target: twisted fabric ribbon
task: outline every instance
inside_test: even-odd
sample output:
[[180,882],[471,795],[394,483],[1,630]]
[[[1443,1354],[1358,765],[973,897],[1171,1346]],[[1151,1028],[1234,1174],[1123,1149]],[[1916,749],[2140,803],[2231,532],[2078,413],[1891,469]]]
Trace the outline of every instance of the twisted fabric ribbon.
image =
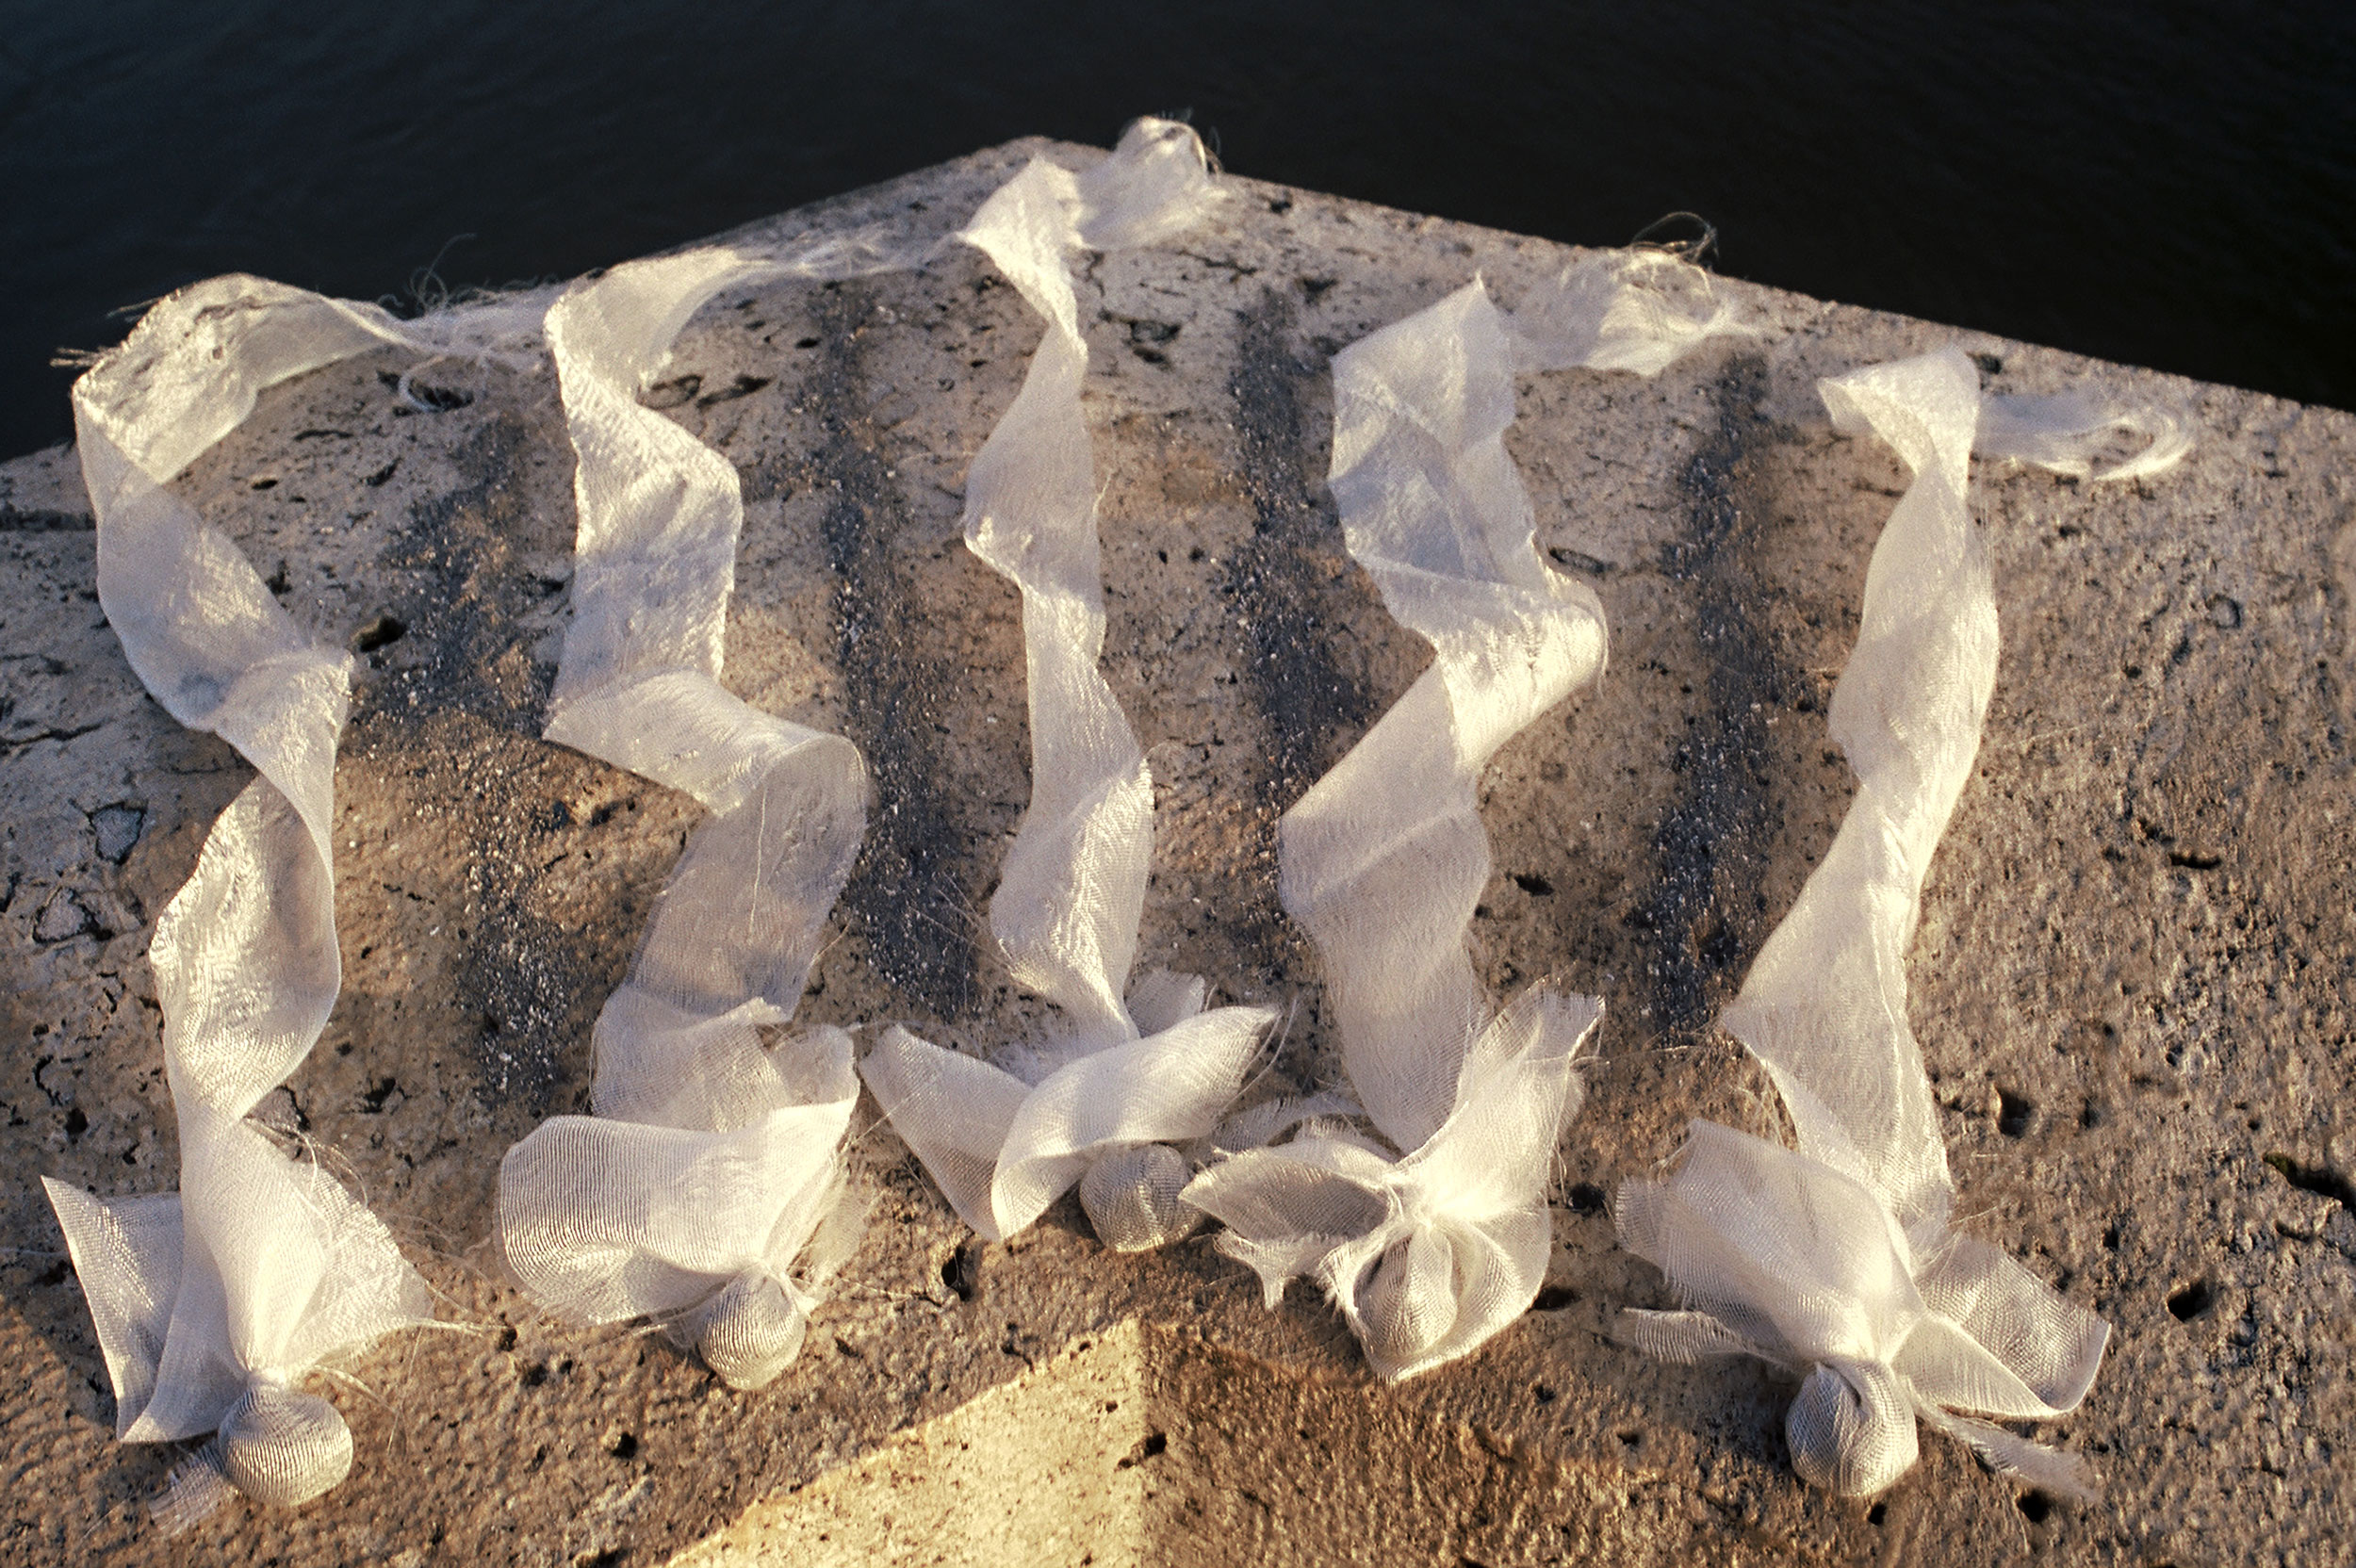
[[843,276],[911,265],[855,240],[823,242],[786,257],[720,246],[623,266],[571,289],[549,310],[546,326],[577,459],[578,533],[570,623],[552,694],[546,737],[691,794],[709,811],[673,871],[631,970],[594,1025],[593,1115],[553,1117],[506,1154],[500,1168],[498,1224],[504,1259],[522,1288],[557,1315],[591,1324],[654,1316],[735,1388],[765,1385],[797,1354],[809,1313],[857,1242],[864,1213],[847,1190],[841,1148],[859,1092],[848,1035],[824,1026],[768,1047],[763,1035],[790,1022],[864,830],[865,763],[851,742],[755,710],[719,684],[743,502],[733,466],[693,434],[636,400],[695,310],[723,288],[792,277]]
[[976,457],[967,481],[967,546],[1022,590],[1033,768],[1033,794],[990,907],[990,927],[1016,979],[1064,1011],[1062,1034],[1005,1052],[999,1066],[941,1048],[895,1027],[866,1055],[861,1070],[886,1114],[969,1226],[993,1241],[1022,1231],[1076,1182],[1099,1239],[1123,1250],[1154,1247],[1184,1233],[1197,1217],[1177,1201],[1190,1168],[1170,1145],[1207,1137],[1237,1093],[1274,1010],[1235,1005],[1204,1011],[1204,982],[1156,972],[1121,994],[1134,959],[1152,852],[1152,777],[1136,738],[1098,664],[1105,628],[1089,440],[1079,400],[1088,358],[1066,257],[1079,248],[1102,251],[1149,244],[1193,224],[1218,197],[1199,139],[1183,124],[1148,119],[1133,123],[1111,156],[1079,176],[1038,159],[990,197],[958,237],[985,252],[1048,324],[1021,391]]
[[1533,509],[1501,437],[1513,417],[1513,367],[1658,369],[1707,336],[1743,330],[1691,265],[1659,253],[1605,253],[1577,263],[1509,321],[1479,282],[1346,350],[1334,359],[1335,425],[1331,478],[1350,554],[1369,571],[1392,614],[1434,645],[1432,665],[1339,763],[1280,823],[1282,901],[1319,944],[1350,1084],[1384,1147],[1322,1119],[1282,1145],[1235,1153],[1200,1175],[1183,1196],[1227,1225],[1219,1246],[1257,1271],[1272,1308],[1292,1278],[1311,1277],[1331,1295],[1380,1375],[1398,1380],[1470,1352],[1527,1309],[1542,1284],[1552,1234],[1544,1193],[1561,1127],[1579,1107],[1577,1053],[1602,1015],[1600,1001],[1533,986],[1493,1019],[1465,939],[1491,862],[1476,803],[1478,776],[1500,745],[1604,668],[1604,612],[1591,589],[1546,567],[1535,547]]
[[[1867,1495],[1890,1486],[1917,1459],[1917,1417],[1967,1442],[2000,1469],[2072,1494],[2091,1488],[2083,1462],[1955,1411],[2016,1419],[2051,1419],[2077,1406],[2097,1372],[2109,1330],[1998,1250],[1948,1229],[1954,1191],[1929,1083],[1906,1019],[1905,968],[1929,863],[1972,766],[1998,665],[1998,624],[1988,559],[1967,506],[1969,463],[1983,405],[1972,362],[1954,348],[1820,383],[1837,426],[1887,440],[1916,476],[1874,547],[1858,642],[1831,702],[1830,727],[1859,778],[1859,792],[1829,852],[1760,954],[1723,1022],[1769,1070],[1795,1126],[1797,1152],[1696,1120],[1673,1175],[1624,1184],[1615,1210],[1623,1244],[1661,1267],[1688,1312],[1627,1312],[1617,1331],[1628,1343],[1672,1359],[1743,1352],[1806,1373],[1786,1422],[1794,1466],[1806,1479],[1843,1494]],[[2117,419],[2076,420],[2076,400],[2012,402],[2000,444],[2027,428],[2079,424],[2076,449],[2047,441],[2046,456],[2070,461]]]
[[382,1224],[312,1161],[291,1162],[245,1115],[311,1051],[340,989],[331,842],[334,760],[348,705],[350,657],[302,632],[237,547],[166,485],[248,416],[265,388],[386,344],[470,357],[511,356],[529,346],[544,301],[511,300],[401,322],[375,306],[328,299],[252,277],[225,275],[165,300],[73,388],[78,447],[97,525],[97,593],[135,672],[176,720],[227,740],[258,772],[211,828],[193,873],[159,917],[148,950],[163,1018],[167,1081],[179,1120],[182,1170],[178,1194],[107,1200],[44,1179],[91,1312],[117,1399],[119,1439],[154,1443],[216,1433],[155,1507],[170,1528],[194,1523],[236,1488],[267,1504],[296,1505],[337,1484],[352,1464],[352,1438],[333,1405],[294,1386],[318,1363],[433,1316],[432,1297]]

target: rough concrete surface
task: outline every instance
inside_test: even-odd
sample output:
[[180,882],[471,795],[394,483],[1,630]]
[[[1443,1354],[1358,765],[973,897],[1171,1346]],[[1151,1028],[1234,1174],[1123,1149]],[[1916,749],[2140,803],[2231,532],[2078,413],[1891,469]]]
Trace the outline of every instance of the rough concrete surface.
[[[587,1104],[587,1033],[696,813],[682,797],[536,738],[567,598],[571,464],[550,378],[434,366],[441,413],[405,411],[391,350],[282,386],[181,482],[315,630],[364,653],[335,786],[345,992],[319,1050],[264,1111],[357,1184],[444,1298],[446,1327],[383,1342],[337,1380],[360,1460],[342,1488],[293,1513],[234,1505],[177,1540],[143,1518],[173,1452],[120,1446],[88,1314],[35,1177],[50,1172],[110,1195],[169,1188],[177,1166],[146,940],[246,766],[144,695],[94,601],[91,524],[66,452],[0,467],[0,1354],[23,1372],[0,1411],[8,1562],[391,1564],[1089,1563],[2334,1563],[2356,1554],[2356,1131],[2347,1118],[2356,1016],[2356,418],[1732,283],[1766,333],[1712,346],[1653,381],[1574,372],[1526,378],[1512,433],[1553,559],[1595,582],[1612,620],[1610,674],[1503,750],[1482,789],[1497,869],[1473,939],[1499,991],[1548,972],[1609,1000],[1588,1104],[1559,1153],[1555,1260],[1536,1311],[1474,1357],[1392,1389],[1372,1381],[1333,1311],[1298,1286],[1278,1313],[1203,1238],[1144,1259],[1099,1250],[1071,1200],[1009,1245],[974,1242],[869,1105],[854,1155],[875,1224],[799,1361],[765,1392],[737,1395],[656,1335],[559,1326],[500,1282],[484,1243],[499,1155],[545,1116]],[[1691,1115],[1775,1130],[1773,1091],[1711,1020],[1833,834],[1853,788],[1823,710],[1854,637],[1867,554],[1904,482],[1887,449],[1832,434],[1812,389],[1821,375],[1958,340],[2005,390],[2097,384],[2183,403],[2201,438],[2178,473],[2114,488],[1987,467],[1974,492],[1994,552],[2005,651],[1979,768],[1933,870],[1911,968],[1913,1020],[1941,1100],[1965,1223],[2115,1325],[2108,1363],[2083,1410],[2039,1432],[2090,1454],[2108,1489],[2091,1507],[2025,1494],[1933,1435],[1915,1472],[1873,1505],[1808,1491],[1788,1471],[1780,1421],[1790,1384],[1758,1364],[1658,1365],[1603,1337],[1615,1308],[1665,1301],[1655,1271],[1613,1249],[1607,1192],[1671,1152]],[[1482,272],[1508,304],[1567,257],[1560,246],[1238,179],[1219,219],[1174,244],[1085,268],[1114,683],[1149,751],[1162,809],[1140,961],[1206,972],[1223,994],[1292,1008],[1279,1073],[1298,1085],[1333,1071],[1314,956],[1274,901],[1273,820],[1403,688],[1424,660],[1348,559],[1324,490],[1332,352]],[[752,703],[851,734],[875,772],[874,827],[802,1016],[990,1046],[1039,1021],[989,949],[980,915],[1027,790],[1017,597],[958,542],[963,471],[1019,383],[1040,326],[977,253],[955,249],[920,273],[725,295],[697,317],[648,398],[731,457],[747,497],[728,678]],[[1034,152],[1080,164],[1088,149],[1021,142],[758,225],[755,236],[868,221],[942,231]]]

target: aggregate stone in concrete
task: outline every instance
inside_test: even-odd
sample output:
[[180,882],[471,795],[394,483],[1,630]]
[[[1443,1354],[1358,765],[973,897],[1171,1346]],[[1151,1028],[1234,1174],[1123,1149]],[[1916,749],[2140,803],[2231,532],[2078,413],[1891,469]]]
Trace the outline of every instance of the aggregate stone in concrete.
[[[850,1563],[2334,1563],[2356,1552],[2356,1137],[2343,1106],[2355,1059],[2356,419],[1930,324],[1727,283],[1762,328],[1644,380],[1575,372],[1525,378],[1512,433],[1551,558],[1594,583],[1612,618],[1610,674],[1504,749],[1481,787],[1497,867],[1472,940],[1498,992],[1548,973],[1609,1001],[1587,1110],[1563,1136],[1553,1188],[1557,1252],[1535,1310],[1477,1355],[1393,1389],[1372,1382],[1334,1314],[1301,1287],[1269,1315],[1252,1278],[1199,1239],[1145,1259],[1100,1250],[1072,1201],[1006,1246],[968,1235],[870,1105],[856,1124],[855,1179],[875,1202],[869,1238],[795,1364],[768,1390],[737,1395],[655,1334],[554,1324],[502,1282],[485,1240],[499,1154],[548,1114],[586,1108],[588,1032],[697,812],[682,796],[537,739],[568,597],[571,461],[550,377],[434,366],[436,413],[404,407],[390,350],[281,386],[179,485],[246,549],[303,625],[359,652],[362,678],[335,778],[344,994],[319,1049],[263,1114],[360,1188],[443,1298],[445,1326],[382,1343],[334,1380],[360,1456],[345,1486],[293,1513],[234,1506],[175,1541],[143,1518],[175,1452],[123,1446],[85,1306],[35,1178],[51,1172],[107,1195],[168,1189],[178,1167],[147,939],[247,767],[221,742],[181,729],[139,688],[94,599],[91,526],[69,452],[0,467],[0,1354],[23,1371],[0,1413],[8,1561],[466,1564]],[[1712,1021],[1834,832],[1853,790],[1824,710],[1853,640],[1868,552],[1905,480],[1888,450],[1828,430],[1815,378],[1955,341],[2007,391],[2093,384],[2184,406],[2201,433],[2179,472],[2117,487],[1987,466],[1973,493],[1993,550],[2005,651],[1979,768],[1933,869],[1911,965],[1911,1015],[1940,1100],[1966,1225],[2114,1324],[2110,1358],[2083,1410],[2037,1433],[2087,1453],[2108,1486],[2090,1507],[2021,1492],[1942,1439],[1878,1502],[1828,1498],[1793,1479],[1780,1431],[1789,1381],[1754,1364],[1665,1367],[1608,1341],[1613,1311],[1667,1300],[1658,1275],[1612,1247],[1609,1190],[1671,1152],[1689,1116],[1775,1133],[1773,1090]],[[1084,272],[1114,682],[1152,759],[1160,813],[1141,956],[1288,1009],[1272,1090],[1335,1071],[1315,957],[1274,898],[1274,819],[1410,682],[1425,660],[1349,561],[1325,491],[1332,353],[1481,273],[1509,305],[1570,257],[1556,245],[1236,178],[1219,218],[1168,248],[1088,261]],[[876,776],[871,833],[801,1016],[989,1047],[1041,1023],[990,949],[981,914],[1028,789],[1017,598],[958,543],[964,470],[1018,385],[1040,326],[978,254],[955,248],[919,273],[728,294],[698,315],[648,399],[732,459],[747,497],[728,679],[750,702],[857,739]],[[1082,165],[1088,149],[1023,141],[754,226],[755,238],[868,223],[941,234],[1034,153]]]

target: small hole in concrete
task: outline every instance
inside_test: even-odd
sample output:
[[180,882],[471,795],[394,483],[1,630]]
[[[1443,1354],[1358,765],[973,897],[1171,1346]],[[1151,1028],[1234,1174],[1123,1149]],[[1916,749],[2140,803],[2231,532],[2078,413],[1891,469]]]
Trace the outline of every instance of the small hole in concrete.
[[371,653],[401,639],[407,630],[404,623],[391,613],[384,613],[353,634],[351,645],[352,651],[363,654]]
[[1710,968],[1723,971],[1732,967],[1741,956],[1742,949],[1739,936],[1730,923],[1712,919],[1701,932],[1695,945],[1696,955]]
[[1558,1311],[1577,1303],[1581,1298],[1574,1288],[1559,1285],[1545,1285],[1539,1291],[1530,1310],[1537,1312],[1549,1312]]
[[700,374],[689,374],[646,385],[639,395],[640,405],[652,410],[664,411],[679,407],[695,399],[701,389],[702,380]]
[[88,1128],[89,1123],[86,1115],[78,1107],[69,1110],[64,1122],[64,1130],[69,1138],[78,1138]]
[[1555,890],[1548,878],[1533,874],[1515,874],[1512,878],[1524,891],[1535,896],[1551,896]]
[[975,1244],[970,1241],[960,1245],[941,1266],[942,1282],[963,1301],[973,1301],[977,1294],[978,1281],[978,1257]]
[[2168,1311],[2180,1321],[2192,1321],[2216,1306],[2218,1294],[2215,1285],[2204,1277],[2170,1295],[2167,1301]]
[[1165,1452],[1168,1446],[1167,1434],[1153,1431],[1141,1441],[1130,1454],[1117,1463],[1116,1470],[1125,1470],[1136,1466]]
[[1581,1215],[1592,1215],[1603,1213],[1607,1206],[1607,1195],[1602,1187],[1593,1183],[1581,1183],[1571,1186],[1566,1195],[1566,1201],[1573,1212]]
[[1885,1523],[1887,1516],[1887,1504],[1877,1501],[1870,1507],[1867,1515],[1867,1520],[1870,1525],[1880,1527]]
[[2283,1152],[2265,1155],[2265,1163],[2296,1188],[2332,1200],[2356,1210],[2356,1183],[2324,1165],[2307,1166]]
[[2009,1090],[1999,1089],[2000,1110],[1997,1121],[1999,1131],[2005,1136],[2017,1138],[2025,1135],[2034,1123],[2037,1108],[2033,1102]]
[[608,1451],[614,1458],[628,1461],[635,1456],[639,1448],[639,1439],[633,1434],[626,1432],[620,1434],[609,1445]]
[[699,408],[706,408],[745,397],[771,384],[773,378],[739,374],[729,386],[695,398],[695,405]]
[[1533,1396],[1540,1405],[1550,1404],[1558,1396],[1558,1391],[1544,1382],[1533,1385]]
[[1640,1430],[1628,1429],[1619,1431],[1616,1435],[1623,1446],[1629,1447],[1636,1447],[1642,1444],[1642,1434]]
[[2050,1516],[2053,1506],[2053,1498],[2042,1491],[2033,1489],[2021,1494],[2016,1502],[2021,1513],[2031,1524],[2041,1524]]

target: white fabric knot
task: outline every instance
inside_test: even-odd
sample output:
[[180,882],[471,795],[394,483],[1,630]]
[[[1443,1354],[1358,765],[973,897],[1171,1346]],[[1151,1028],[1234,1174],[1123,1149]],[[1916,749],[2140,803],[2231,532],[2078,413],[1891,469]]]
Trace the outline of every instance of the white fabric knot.
[[1553,1234],[1546,1193],[1556,1138],[1582,1097],[1576,1064],[1603,1010],[1595,999],[1530,988],[1491,1022],[1464,1060],[1451,1110],[1431,1137],[1402,1157],[1342,1125],[1317,1123],[1283,1145],[1237,1153],[1211,1166],[1186,1189],[1184,1200],[1223,1222],[1219,1250],[1254,1268],[1271,1308],[1293,1278],[1310,1278],[1333,1298],[1379,1375],[1394,1381],[1467,1353],[1524,1312],[1543,1282]]
[[1883,1491],[1915,1462],[1917,1415],[1974,1446],[2001,1468],[2077,1496],[2093,1485],[2081,1462],[1956,1412],[2017,1419],[2053,1419],[2078,1405],[2096,1375],[2109,1332],[2102,1320],[2062,1298],[1999,1250],[1939,1227],[1922,1228],[1923,1253],[1896,1224],[1886,1201],[1861,1182],[1803,1154],[1708,1121],[1695,1121],[1672,1175],[1623,1185],[1614,1211],[1624,1246],[1661,1267],[1688,1312],[1624,1312],[1613,1332],[1627,1344],[1671,1360],[1744,1353],[1808,1376],[1786,1423],[1794,1464],[1804,1478],[1848,1496]]
[[1786,1433],[1794,1469],[1804,1480],[1841,1495],[1869,1496],[1885,1490],[1918,1461],[1919,1445],[1912,1401],[1902,1377],[1885,1364],[1837,1358],[1812,1365],[1787,1411]]
[[117,1398],[117,1436],[124,1442],[167,1442],[217,1433],[194,1463],[214,1480],[190,1471],[155,1507],[168,1530],[192,1525],[229,1494],[221,1480],[265,1504],[292,1506],[340,1482],[352,1462],[351,1435],[328,1401],[289,1386],[311,1368],[398,1329],[432,1321],[433,1298],[382,1224],[313,1162],[292,1161],[256,1127],[188,1099],[182,1102],[183,1190],[176,1194],[102,1200],[51,1178],[43,1181],[80,1277]]
[[858,1242],[864,1210],[848,1190],[840,1152],[859,1091],[848,1035],[822,1026],[764,1053],[754,1032],[707,1035],[696,1055],[673,1057],[681,1084],[696,1087],[669,1107],[679,1126],[606,1114],[552,1118],[507,1152],[499,1171],[499,1241],[510,1273],[541,1306],[572,1321],[597,1324],[646,1316],[663,1322],[676,1342],[699,1348],[713,1370],[737,1388],[761,1387],[791,1363],[801,1343],[807,1315]]
[[2001,1469],[2077,1495],[2093,1486],[2081,1462],[1956,1412],[2017,1419],[2051,1419],[2077,1406],[2096,1374],[2109,1330],[1996,1250],[1949,1230],[1955,1190],[1931,1087],[1907,1021],[1905,968],[1933,854],[1971,776],[1998,665],[1997,617],[1987,551],[1968,508],[1969,461],[1978,440],[1983,402],[1973,364],[1953,348],[1821,383],[1836,425],[1885,439],[1915,473],[1873,551],[1857,647],[1833,694],[1829,726],[1860,780],[1857,794],[1830,849],[1762,950],[1722,1021],[1769,1070],[1795,1127],[1796,1151],[1698,1120],[1670,1174],[1624,1185],[1615,1209],[1623,1244],[1661,1268],[1685,1313],[1627,1312],[1616,1331],[1630,1344],[1674,1359],[1744,1352],[1806,1374],[1787,1424],[1794,1465],[1806,1478],[1848,1495],[1883,1490],[1915,1462],[1917,1418],[1964,1440]]
[[1096,1050],[1069,1045],[1061,1052],[1018,1054],[1004,1067],[935,1046],[896,1026],[887,1033],[862,1062],[862,1073],[894,1129],[922,1161],[961,1218],[987,1240],[1001,1240],[1024,1229],[1076,1183],[1098,1238],[1121,1250],[1137,1250],[1177,1239],[1193,1224],[1174,1200],[1191,1168],[1185,1155],[1163,1145],[1198,1143],[1217,1130],[1277,1014],[1271,1007],[1234,1006],[1203,1010],[1203,982],[1155,971],[1130,994],[1135,1037]]
[[1526,1309],[1542,1285],[1552,1230],[1544,1194],[1562,1124],[1579,1108],[1574,1055],[1602,1014],[1598,1001],[1532,988],[1497,1017],[1466,951],[1466,934],[1492,868],[1475,786],[1497,749],[1605,666],[1603,607],[1588,585],[1548,567],[1535,547],[1533,508],[1503,438],[1514,416],[1514,368],[1626,368],[1650,374],[1708,337],[1747,330],[1691,264],[1651,252],[1584,258],[1508,318],[1478,280],[1335,356],[1332,484],[1350,553],[1372,577],[1391,614],[1433,645],[1432,664],[1344,759],[1284,815],[1280,827],[1282,901],[1318,945],[1351,1093],[1381,1142],[1344,1129],[1312,1130],[1277,1148],[1243,1152],[1210,1168],[1184,1195],[1228,1225],[1219,1246],[1258,1271],[1271,1307],[1290,1279],[1310,1276],[1328,1291],[1383,1377],[1399,1379],[1472,1350]]
[[720,683],[743,507],[739,480],[728,459],[635,396],[668,358],[673,340],[706,300],[730,286],[891,270],[929,253],[895,255],[857,237],[818,238],[786,253],[716,246],[618,267],[569,289],[548,312],[547,331],[574,451],[579,522],[569,620],[545,737],[691,794],[709,811],[673,870],[627,979],[608,999],[594,1028],[593,1115],[552,1118],[507,1153],[499,1168],[499,1238],[520,1286],[549,1312],[587,1324],[651,1316],[737,1388],[764,1385],[795,1357],[810,1311],[859,1239],[864,1209],[849,1195],[841,1151],[859,1091],[848,1035],[828,1026],[768,1045],[793,1016],[864,830],[865,761],[852,743],[751,708]]
[[1191,1165],[1175,1148],[1210,1135],[1236,1094],[1275,1012],[1256,1005],[1204,1009],[1204,982],[1156,972],[1121,993],[1133,967],[1152,854],[1153,780],[1132,727],[1100,668],[1105,622],[1089,434],[1079,399],[1088,357],[1068,261],[1072,253],[1149,244],[1199,222],[1219,197],[1200,142],[1185,125],[1149,119],[1132,124],[1109,156],[1079,175],[1036,158],[986,202],[958,237],[984,252],[1048,324],[1019,394],[974,459],[966,481],[967,546],[1021,590],[1033,766],[1030,799],[989,909],[991,933],[1015,979],[1062,1010],[1059,1037],[1003,1050],[999,1066],[944,1049],[895,1026],[869,1053],[860,1069],[886,1115],[967,1224],[992,1241],[1019,1233],[1075,1184],[1100,1240],[1122,1250],[1162,1246],[1194,1223],[1177,1199]]
[[817,1299],[764,1268],[739,1274],[682,1325],[708,1365],[730,1386],[744,1391],[766,1386],[796,1357],[806,1336],[809,1315]]
[[324,1493],[348,1476],[353,1458],[352,1436],[338,1412],[325,1398],[295,1390],[274,1380],[258,1379],[221,1420],[217,1435],[223,1476],[247,1495],[269,1506],[294,1507]]
[[1181,1194],[1194,1173],[1187,1156],[1163,1143],[1115,1146],[1094,1159],[1079,1183],[1081,1203],[1097,1236],[1118,1251],[1146,1251],[1183,1238],[1200,1223],[1202,1212],[1183,1202]]
[[85,1291],[116,1396],[121,1440],[155,1443],[218,1433],[155,1508],[167,1527],[184,1527],[238,1488],[264,1503],[299,1503],[338,1482],[352,1463],[351,1435],[327,1401],[283,1386],[322,1361],[433,1316],[432,1298],[382,1224],[311,1161],[291,1161],[245,1115],[303,1062],[324,1026],[340,986],[331,835],[334,761],[347,710],[351,658],[301,629],[235,544],[169,488],[174,478],[241,422],[269,386],[384,345],[505,362],[535,352],[543,296],[397,321],[377,306],[336,301],[246,276],[199,283],[160,303],[73,389],[80,457],[96,517],[98,596],[143,685],[182,723],[225,738],[258,773],[211,826],[192,874],[159,917],[148,949],[162,1013],[166,1075],[181,1130],[179,1194],[102,1200],[53,1180],[45,1184]]
[[334,1405],[319,1396],[299,1392],[279,1377],[257,1374],[221,1419],[214,1438],[171,1472],[162,1494],[151,1504],[153,1515],[167,1535],[176,1534],[200,1521],[237,1492],[265,1506],[292,1508],[324,1494],[347,1478],[354,1459],[353,1437]]

